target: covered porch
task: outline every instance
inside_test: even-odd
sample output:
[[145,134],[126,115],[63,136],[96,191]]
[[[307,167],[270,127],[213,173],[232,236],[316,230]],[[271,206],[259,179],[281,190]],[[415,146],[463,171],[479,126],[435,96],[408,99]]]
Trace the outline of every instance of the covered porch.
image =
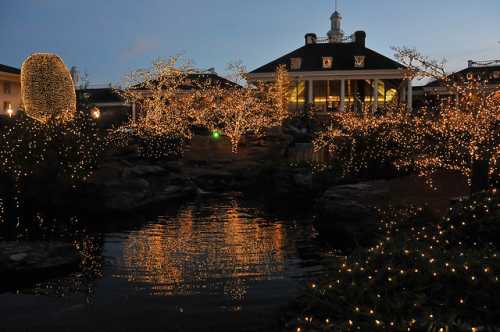
[[332,73],[328,75],[324,73],[305,75],[290,75],[292,80],[289,93],[289,109],[293,112],[299,112],[310,106],[320,112],[333,112],[349,110],[358,111],[369,108],[374,112],[384,109],[387,103],[397,103],[407,105],[408,109],[412,109],[413,99],[413,91],[412,82],[404,79],[400,71],[392,73],[373,73],[361,75],[358,70],[354,73]]

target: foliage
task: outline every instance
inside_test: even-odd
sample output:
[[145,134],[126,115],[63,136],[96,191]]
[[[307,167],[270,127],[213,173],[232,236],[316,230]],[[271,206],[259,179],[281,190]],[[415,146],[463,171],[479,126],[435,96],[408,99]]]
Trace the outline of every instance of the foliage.
[[70,73],[61,58],[55,54],[45,53],[36,53],[31,55],[23,62],[21,70],[21,92],[26,114],[34,119],[43,123],[56,120],[63,122],[71,120],[75,114],[76,110],[76,105],[75,88]]
[[[187,83],[188,76],[195,71],[188,62],[177,56],[164,60],[155,60],[151,68],[137,70],[131,73],[125,80],[125,89],[116,91],[130,102],[135,103],[140,110],[141,114],[136,120],[123,127],[119,131],[129,130],[140,140],[141,152],[144,152],[144,157],[156,159],[171,155],[175,151],[183,149],[183,144],[191,139],[192,134],[191,129],[192,124],[196,123],[196,116],[194,98],[194,93],[184,93],[181,88]],[[174,142],[181,145],[177,146]],[[159,140],[154,142],[155,138]]]
[[477,77],[463,77],[459,75],[446,75],[443,64],[429,59],[414,50],[406,49],[398,49],[398,59],[407,66],[406,73],[408,79],[419,77],[434,78],[442,83],[452,97],[442,98],[436,106],[428,105],[414,112],[401,105],[391,104],[379,115],[366,110],[360,114],[348,111],[333,115],[332,127],[320,133],[315,141],[316,148],[327,147],[343,163],[345,173],[357,173],[374,163],[391,164],[400,170],[415,172],[430,179],[430,175],[440,170],[459,171],[471,181],[478,169],[478,164],[486,163],[486,177],[493,177],[498,169],[496,165],[500,151],[500,131],[498,126],[500,117],[500,101],[486,79]]
[[414,117],[396,104],[387,105],[386,113],[374,115],[368,108],[359,113],[349,111],[333,114],[332,125],[318,134],[314,140],[316,150],[326,146],[334,157],[334,161],[343,175],[360,175],[366,170],[377,174],[377,170],[392,169],[402,160],[417,160],[421,154],[429,153],[433,145],[427,144],[427,138],[421,129],[425,127],[425,120],[420,117]]
[[[285,67],[278,69],[276,83],[268,85],[259,82],[254,85],[222,84],[218,82],[191,79],[191,75],[201,75],[189,63],[176,56],[166,60],[156,60],[151,68],[135,71],[126,78],[126,89],[116,91],[129,101],[138,105],[141,114],[137,120],[128,124],[119,131],[128,130],[139,139],[140,151],[144,157],[156,159],[181,155],[185,144],[191,139],[193,126],[202,126],[214,131],[220,131],[230,139],[233,152],[237,152],[242,137],[248,134],[262,136],[267,128],[281,124],[288,114],[285,110],[289,81]],[[230,66],[235,83],[246,80],[246,71],[242,65],[237,63]],[[188,91],[184,88],[188,85],[192,86]]]
[[62,122],[53,121],[43,124],[24,115],[20,112],[19,116],[3,125],[2,136],[2,144],[0,148],[0,156],[2,172],[15,177],[18,181],[30,177],[37,177],[46,176],[53,181],[59,179],[70,185],[75,185],[87,179],[92,173],[101,155],[103,146],[95,125],[86,112],[77,112],[72,121],[62,123]]
[[[252,85],[224,87],[220,86],[205,86],[198,90],[197,97],[199,103],[198,120],[200,124],[213,131],[220,131],[230,139],[233,153],[237,153],[240,142],[243,136],[250,134],[259,137],[265,134],[266,129],[277,126],[281,126],[284,120],[289,116],[288,109],[288,92],[289,80],[287,70],[283,67],[279,67],[276,73],[276,80],[272,83],[266,84],[262,82],[256,82]],[[232,72],[231,77],[237,81],[246,80],[246,69],[238,64],[230,66]]]
[[298,331],[409,331],[413,330],[446,331],[478,331],[478,327],[492,329],[500,325],[500,285],[498,278],[500,267],[498,242],[489,241],[498,238],[500,205],[500,198],[496,191],[491,191],[461,202],[451,210],[449,216],[437,222],[424,216],[420,208],[380,211],[380,231],[378,244],[372,248],[359,250],[341,262],[327,279],[312,284],[307,294],[302,300],[300,317],[296,321]]

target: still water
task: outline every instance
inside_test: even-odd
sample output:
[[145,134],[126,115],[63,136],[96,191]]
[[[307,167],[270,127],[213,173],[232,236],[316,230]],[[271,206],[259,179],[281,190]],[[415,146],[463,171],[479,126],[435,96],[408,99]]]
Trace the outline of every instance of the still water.
[[0,294],[0,331],[174,331],[267,331],[275,327],[280,316],[280,310],[301,291],[306,283],[322,274],[327,263],[335,259],[335,254],[320,246],[309,218],[283,218],[264,213],[259,205],[232,195],[203,198],[184,204],[173,211],[169,210],[156,217],[137,218],[120,223],[101,220],[91,227],[78,227],[76,241],[83,258],[83,268],[68,276],[39,283],[35,286]]

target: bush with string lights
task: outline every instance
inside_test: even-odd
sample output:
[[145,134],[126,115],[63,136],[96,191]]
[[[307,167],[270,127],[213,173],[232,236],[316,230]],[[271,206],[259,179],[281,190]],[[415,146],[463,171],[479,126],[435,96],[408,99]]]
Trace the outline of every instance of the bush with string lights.
[[332,126],[319,134],[315,141],[316,149],[327,147],[343,167],[344,173],[356,174],[368,170],[374,165],[391,165],[400,171],[416,173],[429,179],[438,171],[450,171],[462,173],[469,181],[472,192],[477,192],[490,188],[498,176],[497,161],[500,155],[500,101],[486,78],[455,75],[447,75],[442,63],[431,60],[414,50],[408,49],[398,49],[397,58],[407,66],[405,77],[410,80],[417,78],[431,78],[441,83],[453,97],[442,98],[437,106],[425,106],[418,110],[407,110],[405,105],[386,105],[386,109],[380,114],[365,110],[358,113],[349,111],[333,115]]
[[339,262],[328,277],[312,284],[306,295],[297,302],[296,311],[300,313],[298,318],[291,321],[289,327],[298,331],[492,331],[500,325],[500,266],[498,240],[500,221],[500,195],[493,189],[459,202],[451,209],[448,216],[438,221],[426,216],[422,209],[413,208],[379,211],[380,230],[378,243],[373,248],[361,249]]
[[76,112],[73,120],[65,123],[57,122],[41,123],[19,112],[19,116],[3,125],[2,136],[2,144],[0,148],[0,156],[2,171],[19,179],[27,177],[41,175],[46,171],[57,177],[51,180],[60,180],[73,185],[86,180],[92,173],[98,162],[103,150],[102,138],[98,133],[95,123],[86,112]]

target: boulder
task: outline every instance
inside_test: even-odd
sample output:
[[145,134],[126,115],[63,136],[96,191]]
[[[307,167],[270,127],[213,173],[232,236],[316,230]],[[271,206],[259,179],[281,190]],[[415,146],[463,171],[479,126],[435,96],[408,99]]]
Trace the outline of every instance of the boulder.
[[32,242],[10,241],[0,241],[0,274],[6,282],[2,284],[1,288],[8,288],[15,287],[24,282],[31,282],[70,271],[78,266],[80,260],[80,256],[72,244],[61,242]]
[[144,165],[138,165],[136,166],[123,169],[122,176],[126,178],[135,177],[143,177],[162,174],[166,172],[165,168],[155,165],[150,165],[146,164]]
[[360,245],[369,245],[378,226],[377,223],[375,205],[383,200],[389,193],[389,189],[387,181],[375,181],[371,182],[335,186],[328,189],[318,201],[316,207],[316,215],[315,224],[322,237],[337,242],[343,248],[350,248]]

